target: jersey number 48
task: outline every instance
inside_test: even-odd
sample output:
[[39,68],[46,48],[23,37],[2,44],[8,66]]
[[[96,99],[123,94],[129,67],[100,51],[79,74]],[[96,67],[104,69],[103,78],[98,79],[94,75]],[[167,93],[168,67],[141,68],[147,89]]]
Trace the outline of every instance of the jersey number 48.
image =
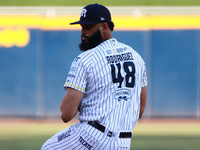
[[[113,83],[119,83],[118,89],[119,88],[121,88],[122,84],[122,83],[124,80],[125,77],[125,86],[128,87],[133,88],[135,84],[135,66],[133,62],[124,62],[123,64],[119,63],[115,64],[111,64],[111,69],[112,79]],[[121,71],[124,71],[124,75],[122,77],[122,75]],[[117,69],[117,74],[116,71],[116,67]],[[123,66],[123,70],[120,69],[122,69]]]

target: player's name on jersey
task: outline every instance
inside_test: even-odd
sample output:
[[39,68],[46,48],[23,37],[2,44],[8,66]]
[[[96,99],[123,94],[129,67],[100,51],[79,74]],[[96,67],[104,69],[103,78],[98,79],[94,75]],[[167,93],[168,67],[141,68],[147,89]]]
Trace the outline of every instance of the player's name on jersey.
[[133,57],[131,52],[127,52],[127,53],[120,54],[107,56],[106,59],[107,57],[108,64],[117,63],[124,61],[131,60],[133,60]]

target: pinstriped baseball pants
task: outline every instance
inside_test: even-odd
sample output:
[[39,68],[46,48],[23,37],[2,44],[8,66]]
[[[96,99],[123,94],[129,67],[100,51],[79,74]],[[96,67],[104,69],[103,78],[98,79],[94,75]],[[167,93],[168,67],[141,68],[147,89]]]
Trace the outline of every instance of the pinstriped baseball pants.
[[130,148],[131,138],[126,138],[110,137],[98,130],[91,126],[85,122],[86,123],[78,123],[57,133],[43,144],[41,150],[130,150]]

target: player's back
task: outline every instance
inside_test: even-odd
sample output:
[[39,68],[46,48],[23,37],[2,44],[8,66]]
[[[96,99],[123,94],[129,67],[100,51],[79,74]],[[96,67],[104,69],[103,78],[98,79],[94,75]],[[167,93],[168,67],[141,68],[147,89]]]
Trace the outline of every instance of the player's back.
[[142,71],[144,63],[142,59],[139,54],[130,47],[117,41],[116,39],[111,39],[102,43],[94,49],[86,51],[79,56],[82,63],[82,67],[86,69],[87,74],[86,79],[87,84],[84,96],[79,106],[79,115],[81,121],[98,121],[113,131],[130,131],[134,127],[137,122],[139,114],[140,100],[140,95],[142,83]]

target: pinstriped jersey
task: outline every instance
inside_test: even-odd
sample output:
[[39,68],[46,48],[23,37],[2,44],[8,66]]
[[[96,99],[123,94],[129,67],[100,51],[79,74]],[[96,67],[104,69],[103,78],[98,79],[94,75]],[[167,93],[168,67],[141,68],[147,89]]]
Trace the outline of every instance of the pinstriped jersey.
[[65,83],[64,88],[70,87],[85,93],[79,105],[79,121],[97,121],[99,122],[111,131],[118,132],[128,132],[132,130],[138,121],[140,108],[140,100],[141,88],[147,85],[146,69],[145,64],[143,60],[139,54],[129,46],[117,41],[117,40],[113,38],[103,42],[96,47],[92,49],[86,51],[77,56],[72,63]]

